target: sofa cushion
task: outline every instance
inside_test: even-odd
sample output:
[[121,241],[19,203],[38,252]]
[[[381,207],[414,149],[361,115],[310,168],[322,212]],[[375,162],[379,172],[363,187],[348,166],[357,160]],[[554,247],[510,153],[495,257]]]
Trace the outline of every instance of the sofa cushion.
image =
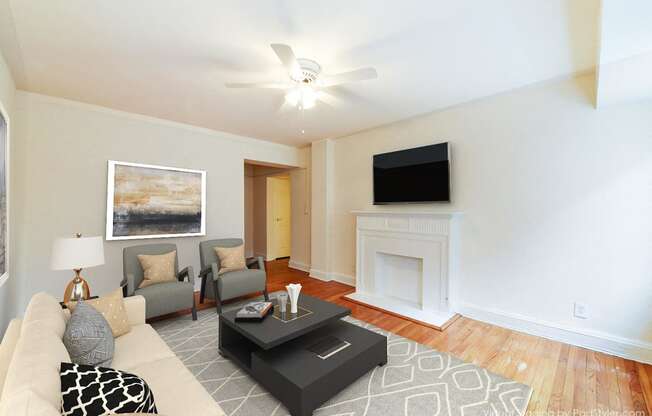
[[174,357],[174,354],[151,326],[146,324],[133,326],[130,333],[115,339],[115,347],[114,358],[111,366],[117,369],[129,371],[138,365],[160,360],[160,359]]
[[110,366],[114,353],[114,338],[108,323],[102,314],[93,307],[81,301],[75,308],[70,319],[68,320],[65,332],[64,331],[63,342],[70,356],[72,363],[95,366]]
[[155,284],[173,281],[176,279],[175,273],[176,261],[176,250],[165,254],[157,255],[149,255],[141,254],[137,256],[143,270],[143,279],[139,286],[140,289]]
[[[122,288],[117,288],[112,292],[95,299],[86,300],[85,303],[91,306],[101,313],[110,326],[114,337],[118,337],[129,332],[131,328],[125,306],[122,292]],[[72,312],[78,303],[73,301],[65,304]]]
[[158,412],[163,415],[192,415],[221,416],[225,414],[220,407],[177,357],[172,357],[139,365],[129,370],[145,379],[155,396]]
[[133,412],[150,413],[157,413],[155,399],[146,382],[141,378],[133,374],[116,370],[109,368],[81,365],[69,363],[61,363],[61,370],[60,374],[62,402],[62,415],[67,416],[79,415],[100,416],[108,414]]
[[191,307],[193,303],[194,289],[194,285],[189,282],[185,282],[173,281],[175,282],[160,283],[135,290],[135,294],[142,296],[146,299],[146,317],[149,318]]
[[130,326],[132,327],[138,325],[145,324],[146,318],[146,303],[144,297],[140,296],[130,296],[123,299],[124,304]]
[[15,393],[3,398],[0,402],[0,416],[57,416],[61,416],[59,407],[55,407],[47,400],[28,390]]
[[247,268],[244,253],[244,244],[233,247],[221,247],[217,246],[213,248],[220,261],[219,264],[220,267],[218,273],[220,275],[229,271],[242,270]]
[[226,273],[220,276],[217,281],[221,299],[225,300],[251,293],[264,290],[266,282],[266,275],[265,271],[258,269],[246,269]]

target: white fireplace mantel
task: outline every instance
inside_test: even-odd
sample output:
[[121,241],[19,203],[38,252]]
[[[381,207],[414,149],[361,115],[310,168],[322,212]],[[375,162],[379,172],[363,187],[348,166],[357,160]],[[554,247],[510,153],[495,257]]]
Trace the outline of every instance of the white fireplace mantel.
[[450,308],[449,290],[451,275],[451,254],[451,234],[455,233],[454,220],[462,213],[456,212],[408,212],[378,211],[352,211],[356,216],[357,245],[356,250],[356,292],[346,297],[352,300],[441,329],[445,328],[456,315]]

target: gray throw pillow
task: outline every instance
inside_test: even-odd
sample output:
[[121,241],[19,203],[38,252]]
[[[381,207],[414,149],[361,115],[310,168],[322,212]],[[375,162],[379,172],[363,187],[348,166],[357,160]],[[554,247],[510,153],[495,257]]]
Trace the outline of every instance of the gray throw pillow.
[[84,302],[80,302],[75,308],[66,326],[63,338],[63,342],[70,356],[72,363],[76,364],[96,366],[110,366],[114,353],[114,340],[111,328],[105,318],[94,308]]

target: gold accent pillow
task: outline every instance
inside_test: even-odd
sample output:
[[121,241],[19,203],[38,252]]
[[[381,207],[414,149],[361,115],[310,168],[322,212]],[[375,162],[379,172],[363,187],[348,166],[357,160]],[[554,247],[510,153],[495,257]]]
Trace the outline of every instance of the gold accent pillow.
[[[118,337],[131,331],[131,326],[129,322],[123,299],[122,288],[118,288],[112,292],[96,299],[86,300],[83,302],[93,307],[106,319],[112,331],[114,338]],[[65,304],[72,314],[77,304],[74,300]]]
[[176,279],[175,272],[175,268],[176,250],[169,253],[158,255],[139,255],[137,256],[143,269],[144,275],[143,281],[140,283],[139,288],[143,288],[154,284],[173,281]]
[[227,272],[246,269],[246,263],[244,255],[244,245],[240,245],[235,247],[213,247],[220,261],[220,268],[218,272],[220,275]]

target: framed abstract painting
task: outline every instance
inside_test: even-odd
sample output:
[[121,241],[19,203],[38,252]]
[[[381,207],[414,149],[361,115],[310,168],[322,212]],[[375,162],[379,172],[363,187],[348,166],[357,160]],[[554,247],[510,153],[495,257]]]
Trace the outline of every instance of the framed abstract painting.
[[174,237],[201,236],[205,235],[206,223],[206,172],[204,171],[113,161],[108,161],[106,240],[119,240]]

